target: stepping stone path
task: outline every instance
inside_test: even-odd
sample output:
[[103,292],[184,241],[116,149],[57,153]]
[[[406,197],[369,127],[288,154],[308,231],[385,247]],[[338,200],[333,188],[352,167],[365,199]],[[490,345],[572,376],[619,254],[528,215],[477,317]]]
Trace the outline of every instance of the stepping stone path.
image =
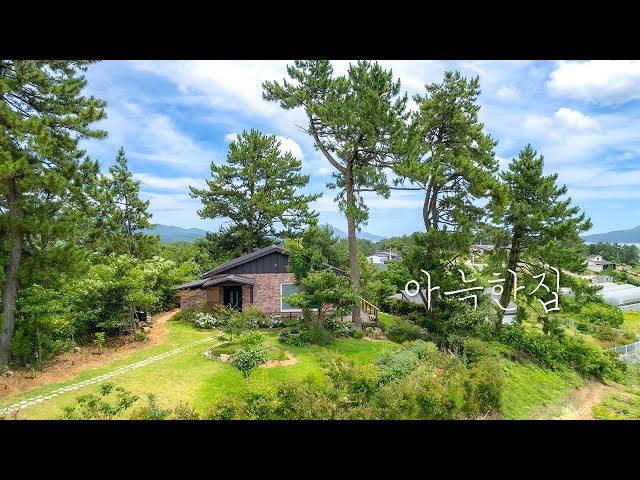
[[78,390],[82,388],[111,378],[126,372],[137,369],[164,359],[182,352],[194,346],[212,341],[214,337],[208,337],[177,348],[139,361],[132,364],[126,365],[110,372],[73,384],[59,388],[47,394],[43,394],[39,396],[23,400],[4,408],[0,409],[0,415],[10,414],[28,407],[39,404],[43,402],[69,392]]

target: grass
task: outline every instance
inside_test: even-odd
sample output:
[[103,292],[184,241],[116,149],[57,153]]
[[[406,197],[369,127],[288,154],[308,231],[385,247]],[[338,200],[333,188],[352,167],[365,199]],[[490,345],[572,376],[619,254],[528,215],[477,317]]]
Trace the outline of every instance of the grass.
[[640,312],[624,312],[624,322],[620,328],[626,332],[635,335],[636,333],[640,333]]
[[[132,371],[121,374],[108,381],[131,391],[140,397],[133,408],[143,405],[147,392],[156,394],[160,404],[163,408],[176,406],[180,401],[187,403],[199,411],[203,411],[213,401],[221,396],[264,388],[287,379],[321,375],[320,361],[324,352],[334,352],[344,354],[360,363],[367,363],[384,352],[401,347],[389,341],[374,341],[350,339],[338,339],[334,344],[324,347],[312,346],[302,347],[284,346],[277,343],[277,331],[266,331],[265,335],[267,345],[290,351],[299,359],[295,365],[255,370],[247,380],[243,379],[241,373],[232,365],[206,358],[203,354],[208,345],[200,344],[175,355]],[[208,336],[215,335],[216,330],[197,330],[192,325],[181,322],[167,322],[168,339],[161,345],[137,351],[129,357],[112,363],[104,367],[83,372],[74,379],[64,383],[51,385],[2,399],[0,406],[6,406],[21,400],[50,392],[60,387],[100,375],[114,369]],[[79,395],[98,391],[99,383],[61,395],[39,405],[32,406],[20,412],[18,419],[60,419],[64,405],[75,405],[75,398]],[[123,418],[128,418],[132,409],[123,414]]]
[[585,381],[576,373],[570,370],[554,371],[542,368],[532,363],[521,363],[504,360],[502,364],[503,373],[505,378],[505,387],[503,393],[503,416],[508,419],[528,419],[535,418],[544,407],[560,403],[570,395],[575,389],[585,385]]
[[593,407],[592,411],[594,419],[615,420],[626,420],[631,419],[636,420],[640,420],[640,365],[628,365],[626,378],[623,386],[614,393],[608,396],[599,404]]
[[388,330],[399,317],[386,313],[382,312],[378,312],[378,320],[384,325],[386,330]]

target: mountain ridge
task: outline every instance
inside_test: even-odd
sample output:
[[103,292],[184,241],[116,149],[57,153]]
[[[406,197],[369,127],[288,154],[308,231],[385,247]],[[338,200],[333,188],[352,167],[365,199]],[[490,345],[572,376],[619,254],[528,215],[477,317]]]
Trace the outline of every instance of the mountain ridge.
[[616,230],[600,234],[584,235],[580,237],[583,241],[589,242],[626,243],[640,243],[640,225],[639,225],[630,229],[620,230]]
[[[170,225],[160,224],[156,224],[152,227],[143,229],[144,233],[152,235],[159,235],[161,243],[169,243],[183,241],[189,242],[206,236],[207,231],[199,228],[186,228]],[[357,237],[375,242],[379,241],[384,239],[384,237],[366,232],[357,232]],[[347,234],[340,229],[329,224],[323,224],[330,228],[336,237],[341,238],[347,238]]]

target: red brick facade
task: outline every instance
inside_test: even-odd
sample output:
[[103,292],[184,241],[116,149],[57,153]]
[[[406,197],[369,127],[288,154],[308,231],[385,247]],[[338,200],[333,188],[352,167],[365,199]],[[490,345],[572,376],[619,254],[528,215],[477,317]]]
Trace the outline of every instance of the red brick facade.
[[[245,307],[252,304],[258,307],[266,314],[273,314],[281,312],[281,283],[295,283],[294,276],[292,273],[256,273],[254,274],[243,274],[238,276],[255,279],[253,286],[247,285],[242,285],[242,305]],[[224,300],[223,295],[223,287],[218,286],[215,286],[204,289],[182,290],[179,292],[180,298],[180,305],[182,309],[195,309],[210,308],[217,304],[222,304]],[[211,277],[213,279],[226,276],[227,275],[215,275]],[[251,302],[251,288],[253,288],[253,302]]]

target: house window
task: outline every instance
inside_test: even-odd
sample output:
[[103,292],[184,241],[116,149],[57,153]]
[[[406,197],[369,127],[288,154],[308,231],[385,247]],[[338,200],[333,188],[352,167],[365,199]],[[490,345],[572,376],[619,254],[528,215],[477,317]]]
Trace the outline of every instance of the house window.
[[292,294],[300,292],[300,286],[296,284],[290,283],[281,283],[281,312],[299,312],[302,310],[289,304],[285,300],[286,297]]

